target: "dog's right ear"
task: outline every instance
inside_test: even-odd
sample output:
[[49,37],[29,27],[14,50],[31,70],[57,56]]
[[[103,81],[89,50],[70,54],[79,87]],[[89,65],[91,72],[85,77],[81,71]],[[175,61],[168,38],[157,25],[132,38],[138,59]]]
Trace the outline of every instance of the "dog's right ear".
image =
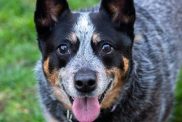
[[63,14],[67,12],[68,14],[70,11],[69,7],[67,1],[68,0],[37,0],[36,7],[35,16],[34,14],[34,19],[36,26],[37,31],[40,37],[41,36],[48,35],[48,34],[51,30],[51,28],[55,25],[58,20],[59,17]]

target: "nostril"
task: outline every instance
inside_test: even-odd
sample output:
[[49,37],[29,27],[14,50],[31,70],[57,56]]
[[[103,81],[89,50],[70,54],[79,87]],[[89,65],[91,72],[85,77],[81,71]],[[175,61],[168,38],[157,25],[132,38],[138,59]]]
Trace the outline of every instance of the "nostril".
[[82,81],[78,80],[77,82],[76,80],[76,85],[78,88],[82,88],[84,85]]
[[95,80],[89,80],[88,83],[89,88],[90,87],[94,87],[96,84]]

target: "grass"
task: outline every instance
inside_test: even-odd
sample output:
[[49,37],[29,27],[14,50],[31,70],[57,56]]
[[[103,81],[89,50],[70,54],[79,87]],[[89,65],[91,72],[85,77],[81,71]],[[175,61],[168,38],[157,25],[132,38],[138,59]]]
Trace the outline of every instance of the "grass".
[[[36,80],[34,76],[33,68],[36,62],[40,58],[40,54],[38,50],[35,31],[33,21],[33,15],[35,3],[35,0],[9,0],[11,1],[4,0],[0,0],[0,122],[44,122],[42,115],[39,105],[37,97],[36,86]],[[182,86],[182,72],[180,77],[181,82],[178,82],[176,93],[177,102],[176,103],[176,108],[174,112],[173,121],[178,122],[182,121],[182,90],[180,89]],[[98,0],[81,0],[69,0],[72,9],[77,9],[81,6],[82,7],[86,7],[94,4],[98,2]]]
[[177,81],[176,94],[175,92],[176,100],[175,107],[172,119],[174,122],[182,122],[182,88],[181,90],[182,86],[182,71],[181,71],[178,82]]

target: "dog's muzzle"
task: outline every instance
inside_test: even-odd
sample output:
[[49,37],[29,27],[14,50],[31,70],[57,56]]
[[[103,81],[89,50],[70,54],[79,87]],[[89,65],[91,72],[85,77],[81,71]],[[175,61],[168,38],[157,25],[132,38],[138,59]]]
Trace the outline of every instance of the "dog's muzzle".
[[[75,97],[73,101],[73,103],[72,110],[76,118],[81,122],[91,122],[95,120],[98,116],[100,113],[100,105],[97,96],[92,97],[88,97],[82,96],[84,97]],[[74,86],[77,91],[84,95],[85,94],[89,94],[94,91],[97,87],[97,79],[96,72],[89,69],[84,68],[84,69],[79,70],[75,75],[74,80]]]

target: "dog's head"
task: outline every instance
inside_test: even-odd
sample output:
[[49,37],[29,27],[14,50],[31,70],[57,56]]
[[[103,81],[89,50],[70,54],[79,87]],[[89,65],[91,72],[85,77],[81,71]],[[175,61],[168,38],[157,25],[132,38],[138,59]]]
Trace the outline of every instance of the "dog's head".
[[133,0],[102,0],[99,12],[71,12],[71,11],[66,0],[37,0],[37,4],[35,14],[35,21],[38,37],[39,46],[42,54],[42,67],[48,82],[50,85],[56,98],[65,105],[66,109],[71,109],[76,117],[80,121],[94,121],[98,116],[101,109],[106,109],[112,107],[120,95],[120,92],[127,76],[131,67],[132,54],[131,54],[134,35],[134,30],[135,12]]

